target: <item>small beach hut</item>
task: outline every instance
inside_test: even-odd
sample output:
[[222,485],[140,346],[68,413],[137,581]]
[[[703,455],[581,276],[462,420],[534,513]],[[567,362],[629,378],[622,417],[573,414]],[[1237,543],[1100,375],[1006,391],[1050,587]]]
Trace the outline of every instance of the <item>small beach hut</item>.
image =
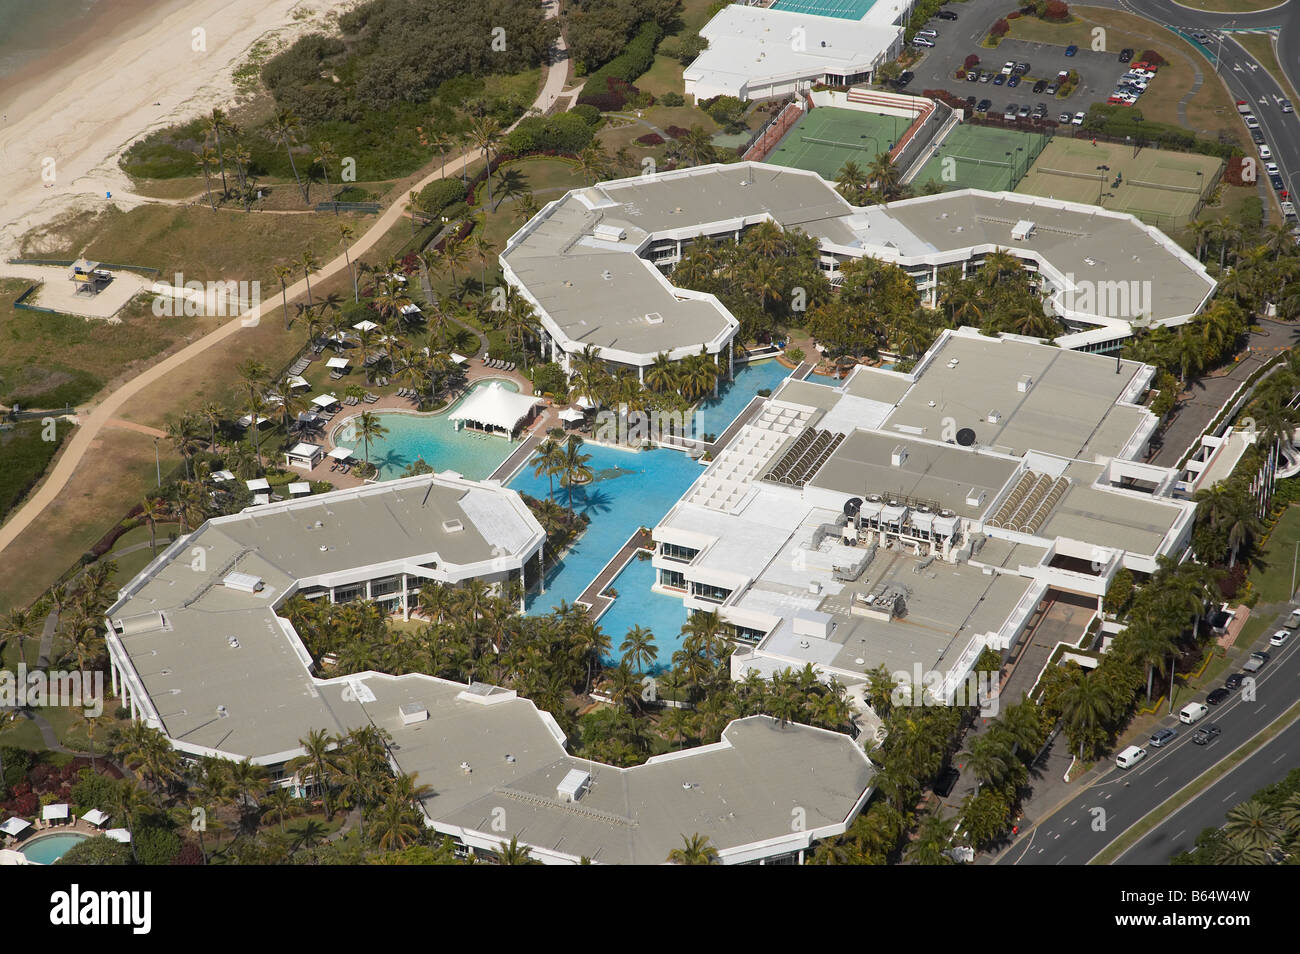
[[325,452],[321,445],[308,442],[299,442],[285,452],[286,466],[310,470],[316,467],[321,461]]

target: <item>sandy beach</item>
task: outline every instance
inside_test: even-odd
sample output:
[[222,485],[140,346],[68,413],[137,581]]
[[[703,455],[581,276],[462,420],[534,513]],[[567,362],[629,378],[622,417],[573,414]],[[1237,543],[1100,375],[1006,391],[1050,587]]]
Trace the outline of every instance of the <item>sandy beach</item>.
[[[68,211],[105,205],[109,191],[118,206],[128,207],[143,201],[130,193],[130,183],[116,160],[131,143],[152,130],[184,121],[217,106],[228,107],[236,98],[231,75],[259,39],[269,35],[286,45],[301,34],[328,30],[336,13],[356,5],[355,0],[163,0],[144,9],[133,8],[124,22],[111,22],[80,46],[78,55],[49,58],[0,87],[0,165],[7,173],[7,190],[0,208],[0,259],[13,255],[22,234]],[[53,182],[47,181],[52,160]]]

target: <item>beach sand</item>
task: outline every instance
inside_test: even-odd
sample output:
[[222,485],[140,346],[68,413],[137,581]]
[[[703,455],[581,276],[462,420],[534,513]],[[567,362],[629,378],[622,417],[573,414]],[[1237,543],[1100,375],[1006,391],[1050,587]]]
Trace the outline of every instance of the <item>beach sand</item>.
[[[337,13],[356,5],[357,0],[157,0],[142,7],[126,4],[127,15],[118,19],[96,17],[93,30],[73,56],[65,45],[57,57],[48,57],[6,80],[0,89],[0,168],[6,169],[6,190],[0,205],[0,260],[16,254],[21,235],[67,212],[105,207],[109,191],[118,207],[131,207],[145,200],[130,193],[131,184],[116,159],[133,142],[153,130],[186,121],[217,106],[227,108],[237,100],[232,75],[258,40],[269,35],[286,46],[300,34],[329,31]],[[203,29],[202,50],[194,49],[196,29]],[[53,183],[47,179],[52,159]]]

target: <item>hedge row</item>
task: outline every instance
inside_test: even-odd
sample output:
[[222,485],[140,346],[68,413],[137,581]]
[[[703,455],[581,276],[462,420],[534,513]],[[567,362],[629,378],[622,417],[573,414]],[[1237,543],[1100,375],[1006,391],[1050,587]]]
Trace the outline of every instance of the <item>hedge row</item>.
[[651,68],[654,60],[656,47],[663,35],[663,29],[652,20],[643,23],[624,51],[591,74],[586,81],[579,103],[600,106],[599,96],[609,91],[608,79],[612,78],[630,84]]

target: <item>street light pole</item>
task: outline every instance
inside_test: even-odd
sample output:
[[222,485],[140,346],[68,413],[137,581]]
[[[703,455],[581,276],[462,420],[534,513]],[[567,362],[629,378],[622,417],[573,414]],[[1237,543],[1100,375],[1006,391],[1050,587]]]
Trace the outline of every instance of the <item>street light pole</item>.
[[157,487],[161,488],[161,479],[160,460],[158,442],[160,438],[154,437],[156,464],[156,477]]
[[1293,560],[1293,570],[1291,586],[1291,594],[1293,599],[1296,589],[1296,577],[1297,561],[1300,561],[1300,540],[1297,540]]

